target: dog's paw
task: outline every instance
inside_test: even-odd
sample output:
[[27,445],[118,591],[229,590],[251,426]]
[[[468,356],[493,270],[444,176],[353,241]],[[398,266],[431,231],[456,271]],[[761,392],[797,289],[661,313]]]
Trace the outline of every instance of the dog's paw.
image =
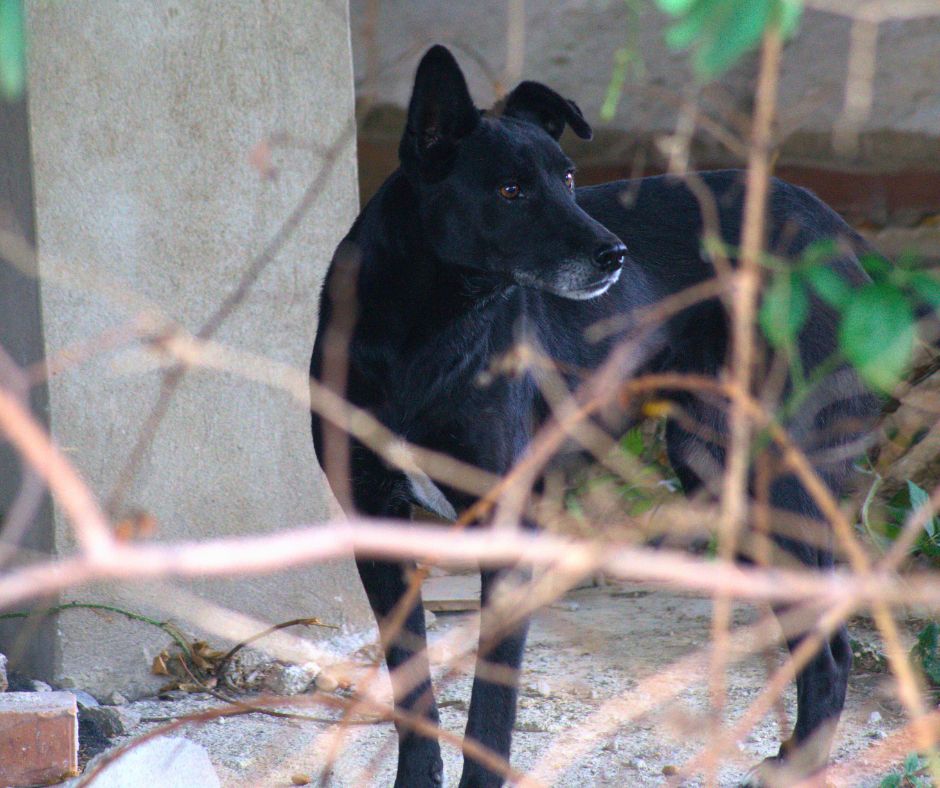
[[443,763],[439,754],[430,760],[424,759],[419,762],[404,762],[400,759],[394,788],[443,788],[445,784]]
[[464,768],[458,788],[500,788],[506,783],[502,777],[479,766],[474,762],[465,762]]
[[810,788],[827,788],[828,784],[825,779],[826,762],[820,764],[817,758],[811,758],[802,750],[793,750],[784,745],[778,755],[769,757],[751,769],[740,784],[740,788],[787,788],[796,784]]

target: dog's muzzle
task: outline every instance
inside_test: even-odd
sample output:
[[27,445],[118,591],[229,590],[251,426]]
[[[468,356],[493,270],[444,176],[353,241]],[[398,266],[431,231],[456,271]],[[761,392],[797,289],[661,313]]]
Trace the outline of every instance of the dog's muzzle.
[[604,273],[611,274],[621,269],[625,263],[627,252],[628,250],[624,244],[619,242],[614,244],[600,247],[596,250],[593,257],[593,261],[596,267]]

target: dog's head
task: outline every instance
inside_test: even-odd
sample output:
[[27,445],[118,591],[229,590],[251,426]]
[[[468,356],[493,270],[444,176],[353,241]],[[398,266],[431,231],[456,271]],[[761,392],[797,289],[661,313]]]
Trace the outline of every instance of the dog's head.
[[588,140],[593,134],[577,105],[538,82],[523,82],[507,96],[501,115],[484,115],[474,106],[460,68],[447,48],[435,46],[426,53],[418,69],[399,152],[401,164],[417,194],[424,235],[444,263],[472,267],[506,277],[519,284],[574,299],[589,299],[603,294],[618,278],[628,250],[620,240],[579,207],[574,190],[574,165],[557,144],[566,124],[580,137]]

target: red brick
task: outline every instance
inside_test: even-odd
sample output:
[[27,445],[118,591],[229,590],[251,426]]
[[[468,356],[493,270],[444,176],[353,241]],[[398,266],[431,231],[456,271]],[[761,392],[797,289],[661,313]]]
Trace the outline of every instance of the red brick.
[[76,698],[69,692],[14,692],[0,694],[0,785],[13,788],[58,782],[77,773],[78,729]]

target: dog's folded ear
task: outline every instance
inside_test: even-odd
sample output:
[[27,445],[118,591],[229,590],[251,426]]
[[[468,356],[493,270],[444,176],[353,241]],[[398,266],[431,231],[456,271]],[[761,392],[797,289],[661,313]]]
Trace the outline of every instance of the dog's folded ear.
[[561,138],[566,122],[578,137],[589,140],[593,135],[592,130],[576,103],[563,97],[549,87],[535,81],[523,81],[506,98],[503,115],[534,123],[540,126],[556,140]]
[[445,176],[455,155],[457,143],[476,128],[480,121],[480,113],[473,103],[464,77],[453,55],[444,46],[436,45],[425,54],[418,67],[408,113],[406,128],[399,147],[399,158],[406,172],[415,173],[428,180],[435,180]]

